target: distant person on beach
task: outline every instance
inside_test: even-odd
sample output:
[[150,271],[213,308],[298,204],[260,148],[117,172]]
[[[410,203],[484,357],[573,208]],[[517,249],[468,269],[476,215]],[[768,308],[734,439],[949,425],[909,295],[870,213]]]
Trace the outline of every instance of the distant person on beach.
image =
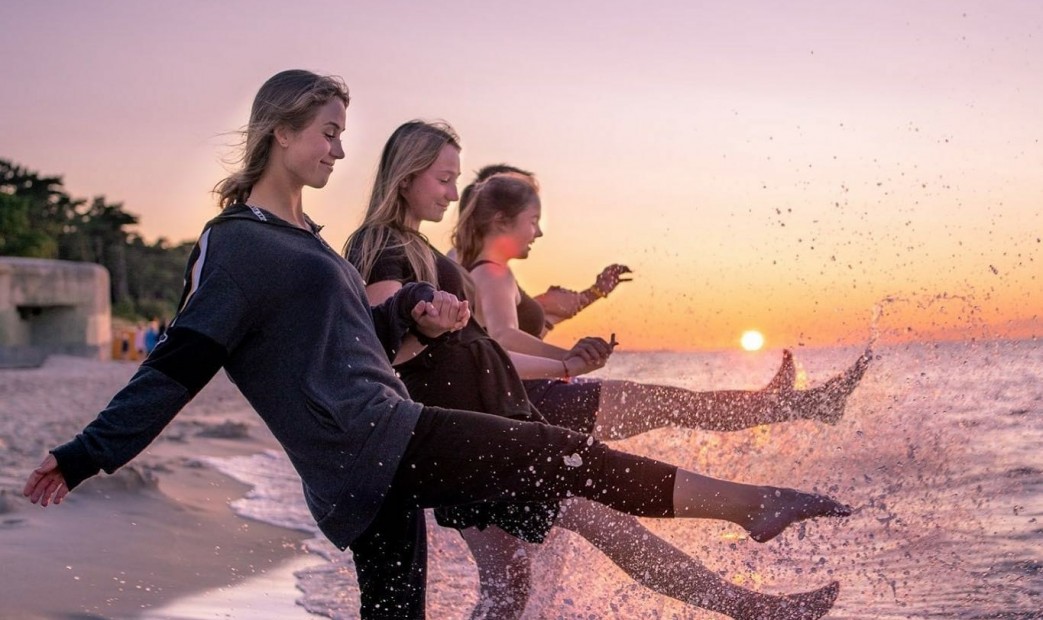
[[134,358],[135,360],[144,359],[146,352],[146,325],[140,321],[135,325],[134,336],[134,344],[136,355]]
[[[459,529],[478,565],[482,596],[471,618],[506,619],[519,617],[529,597],[529,559],[521,540],[539,544],[555,524],[582,535],[638,582],[666,596],[736,617],[794,618],[798,599],[759,594],[731,584],[642,526],[637,519],[584,499],[573,499],[560,506],[558,502],[495,502],[435,510],[439,524]],[[454,262],[436,250],[420,232],[421,223],[441,220],[450,203],[457,199],[455,182],[459,174],[459,139],[449,125],[413,121],[396,128],[383,149],[364,220],[345,245],[345,255],[361,271],[371,305],[385,303],[405,287],[424,281],[464,299],[466,276]],[[408,338],[395,359],[395,367],[413,399],[428,405],[463,408],[521,420],[546,421],[527,398],[520,377],[572,377],[603,366],[613,347],[601,338],[587,338],[560,356],[509,355],[472,319],[459,331],[434,343]],[[576,426],[590,434],[594,421],[561,416],[560,426]],[[514,181],[519,198],[535,201],[536,193],[528,182]],[[735,397],[731,406],[755,405]],[[638,407],[629,413],[635,417],[649,415]],[[761,422],[778,421],[762,413]]]
[[158,322],[154,317],[149,319],[145,330],[144,341],[145,353],[150,354],[157,344],[159,336],[158,327]]
[[[488,501],[547,502],[577,495],[641,517],[722,519],[738,524],[756,540],[769,540],[800,519],[851,514],[849,508],[830,498],[789,489],[735,483],[707,477],[661,462],[613,450],[591,436],[548,425],[471,412],[425,406],[411,400],[391,365],[405,336],[430,343],[462,328],[471,318],[468,304],[423,282],[409,283],[379,307],[370,307],[360,274],[318,235],[318,226],[303,212],[302,189],[325,187],[335,163],[344,157],[341,139],[349,95],[341,79],[293,69],[272,76],[257,92],[246,129],[242,167],[215,187],[223,211],[206,225],[190,256],[181,303],[164,339],[104,410],[71,441],[52,450],[28,477],[23,492],[34,503],[60,503],[70,490],[100,471],[113,472],[143,451],[222,367],[280,442],[302,480],[305,499],[321,531],[339,548],[353,550],[361,597],[362,618],[424,618],[426,536],[422,509]],[[800,600],[801,609],[828,610],[838,591],[836,583]],[[755,608],[744,617],[766,617]]]

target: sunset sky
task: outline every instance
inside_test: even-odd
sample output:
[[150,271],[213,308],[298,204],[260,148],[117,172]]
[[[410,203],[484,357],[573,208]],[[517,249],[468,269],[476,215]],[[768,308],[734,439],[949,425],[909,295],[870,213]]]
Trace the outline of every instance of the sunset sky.
[[[226,159],[259,84],[279,69],[304,68],[343,76],[352,92],[345,143],[347,154],[325,189],[305,194],[306,209],[336,248],[359,223],[380,149],[395,126],[414,118],[447,120],[463,137],[463,185],[477,167],[503,160],[538,172],[543,190],[545,235],[515,271],[532,294],[552,284],[586,288],[603,266],[616,261],[633,267],[635,279],[554,333],[559,343],[584,334],[615,332],[626,349],[735,348],[744,329],[762,330],[768,348],[864,343],[870,334],[874,306],[887,299],[878,325],[884,343],[938,337],[1043,336],[1043,3],[1027,1],[735,2],[316,2],[6,2],[0,22],[0,157],[47,175],[62,175],[73,197],[104,196],[140,216],[145,239],[190,240],[216,211],[209,190],[224,176]],[[423,229],[444,249],[451,222]]]

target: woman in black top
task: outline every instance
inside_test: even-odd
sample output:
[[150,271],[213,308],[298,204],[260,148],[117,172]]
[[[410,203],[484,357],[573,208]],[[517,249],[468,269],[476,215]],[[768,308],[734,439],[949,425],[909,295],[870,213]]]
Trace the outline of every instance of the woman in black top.
[[[785,350],[782,368],[764,390],[752,391],[734,390],[699,392],[672,386],[646,384],[623,380],[573,381],[535,380],[525,381],[528,397],[551,423],[594,434],[605,439],[621,439],[660,427],[682,427],[731,432],[759,425],[804,419],[835,423],[843,416],[847,397],[856,388],[872,357],[868,349],[846,372],[813,389],[795,391],[793,384],[795,373],[792,356]],[[460,217],[454,232],[455,257],[470,273],[475,285],[476,318],[501,345],[509,351],[561,360],[571,352],[541,340],[546,331],[543,308],[518,285],[508,261],[527,258],[531,244],[542,234],[539,224],[542,207],[538,199],[528,202],[518,201],[513,186],[526,182],[539,191],[534,176],[527,171],[501,164],[480,170],[476,182],[464,189]],[[611,272],[605,282],[612,285],[620,274]]]
[[[435,512],[440,523],[460,529],[478,564],[483,596],[472,618],[515,618],[523,611],[528,595],[528,557],[516,538],[539,542],[555,522],[584,536],[639,582],[661,593],[738,618],[817,618],[831,606],[837,584],[804,594],[786,598],[755,593],[726,582],[694,560],[644,529],[637,520],[577,498],[560,507],[557,503],[487,503]],[[439,221],[456,196],[455,182],[459,174],[459,142],[450,127],[414,121],[397,128],[385,146],[364,222],[345,244],[345,254],[365,277],[370,303],[380,303],[406,285],[424,280],[457,295],[465,295],[468,280],[458,266],[435,250],[418,230],[422,221]],[[436,341],[420,338],[404,344],[394,363],[413,398],[430,405],[471,407],[491,414],[538,421],[543,419],[526,397],[519,376],[538,377],[575,375],[602,365],[612,348],[601,339],[590,339],[561,360],[506,353],[472,320],[461,331]],[[480,469],[486,466],[481,459],[468,465]]]

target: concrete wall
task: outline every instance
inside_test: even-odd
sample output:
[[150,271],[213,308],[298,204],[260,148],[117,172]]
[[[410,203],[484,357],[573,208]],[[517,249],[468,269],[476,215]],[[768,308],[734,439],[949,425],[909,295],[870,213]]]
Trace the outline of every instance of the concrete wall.
[[109,276],[106,269],[96,264],[53,260],[0,257],[0,367],[28,367],[41,365],[49,354],[63,354],[105,359],[111,357],[111,309],[109,299]]

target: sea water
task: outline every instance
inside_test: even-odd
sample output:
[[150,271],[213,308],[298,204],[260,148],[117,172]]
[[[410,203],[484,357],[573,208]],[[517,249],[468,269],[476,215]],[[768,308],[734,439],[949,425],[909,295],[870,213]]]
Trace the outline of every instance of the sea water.
[[[1043,341],[1011,341],[920,343],[876,347],[874,361],[837,425],[800,421],[723,434],[693,429],[660,429],[615,443],[617,447],[722,478],[815,490],[833,495],[856,508],[853,516],[844,520],[824,519],[795,526],[775,540],[762,545],[748,539],[737,526],[714,521],[642,519],[645,526],[729,580],[763,592],[782,593],[808,590],[838,579],[842,591],[830,618],[1043,619]],[[568,532],[557,532],[538,550],[535,592],[525,618],[713,618],[717,616],[638,586],[587,542]],[[358,592],[350,553],[341,553],[320,537],[304,505],[299,481],[282,453],[272,452],[243,458],[210,460],[215,466],[255,487],[234,509],[252,518],[316,534],[308,548],[324,561],[296,573],[300,605],[316,615],[346,619],[357,618]],[[756,388],[769,380],[781,357],[778,351],[754,353],[617,353],[598,377],[683,386],[695,390]],[[429,618],[467,618],[477,598],[477,575],[467,550],[456,531],[441,529],[429,519]],[[800,381],[813,387],[853,363],[860,349],[796,349]]]

